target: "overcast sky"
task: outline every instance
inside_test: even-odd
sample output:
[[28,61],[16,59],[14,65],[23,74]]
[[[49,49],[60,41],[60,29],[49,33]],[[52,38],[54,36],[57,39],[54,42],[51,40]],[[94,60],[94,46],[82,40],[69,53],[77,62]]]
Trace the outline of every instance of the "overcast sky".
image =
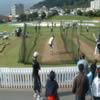
[[40,1],[44,1],[42,0],[0,0],[0,15],[8,15],[10,12],[11,6],[16,3],[23,3],[25,7],[25,8],[29,8],[30,7],[34,4],[39,2]]

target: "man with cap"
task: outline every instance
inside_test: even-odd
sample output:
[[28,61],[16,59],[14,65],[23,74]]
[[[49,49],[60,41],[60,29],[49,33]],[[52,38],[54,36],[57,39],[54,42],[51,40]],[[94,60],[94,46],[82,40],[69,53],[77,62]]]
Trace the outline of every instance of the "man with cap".
[[37,100],[40,98],[40,94],[41,90],[40,92],[41,88],[41,83],[39,74],[40,66],[37,60],[38,55],[39,55],[37,51],[36,50],[33,54],[34,60],[33,58],[32,66],[33,70],[32,75],[32,79],[34,79],[34,90],[35,94],[34,92],[34,97],[37,97]]

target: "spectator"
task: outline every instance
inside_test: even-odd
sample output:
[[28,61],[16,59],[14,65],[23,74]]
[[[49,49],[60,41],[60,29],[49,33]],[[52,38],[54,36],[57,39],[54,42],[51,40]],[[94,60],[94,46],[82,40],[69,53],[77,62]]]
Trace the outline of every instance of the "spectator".
[[88,74],[89,70],[88,66],[88,62],[85,57],[85,54],[82,53],[78,62],[77,61],[77,66],[79,66],[81,64],[85,65],[84,66],[84,70],[85,74]]
[[33,72],[32,73],[32,79],[34,79],[34,90],[35,94],[34,92],[34,97],[37,97],[38,100],[40,98],[40,94],[41,90],[40,92],[41,88],[41,83],[39,74],[40,66],[37,60],[38,54],[38,52],[34,52],[33,57],[34,55],[34,59],[32,63]]
[[92,65],[91,63],[90,70],[91,71],[87,74],[88,80],[89,78],[89,83],[92,84],[92,82],[95,76],[96,66],[94,63]]
[[93,62],[93,65],[94,63],[97,70],[97,65],[98,61],[96,58]]
[[91,93],[91,86],[95,76],[96,69],[96,65],[93,63],[92,65],[91,63],[90,70],[90,71],[87,75],[89,82],[89,88],[88,93],[90,96],[90,100],[92,99],[91,96],[92,96]]
[[46,89],[45,93],[47,98],[47,100],[58,100],[58,93],[57,92],[58,88],[58,84],[55,79],[55,75],[56,76],[54,71],[51,71],[49,76],[49,80],[48,78],[46,85]]
[[75,95],[75,100],[85,100],[85,96],[89,88],[89,84],[87,76],[84,74],[84,65],[83,64],[79,64],[78,69],[79,67],[79,73],[75,78],[73,84],[72,91]]
[[91,90],[92,95],[94,99],[92,100],[100,100],[100,67],[98,66],[96,70],[96,75],[92,83]]

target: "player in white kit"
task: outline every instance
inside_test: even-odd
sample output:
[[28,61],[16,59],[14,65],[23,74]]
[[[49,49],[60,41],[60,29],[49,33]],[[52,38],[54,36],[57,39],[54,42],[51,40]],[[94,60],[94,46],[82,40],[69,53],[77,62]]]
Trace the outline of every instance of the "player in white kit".
[[48,43],[49,46],[52,53],[53,53],[54,41],[54,37],[55,39],[54,35],[52,35],[49,40]]

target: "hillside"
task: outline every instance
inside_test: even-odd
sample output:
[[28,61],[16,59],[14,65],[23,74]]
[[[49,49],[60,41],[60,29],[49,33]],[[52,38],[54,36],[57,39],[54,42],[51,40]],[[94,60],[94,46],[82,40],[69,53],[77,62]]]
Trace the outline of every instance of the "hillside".
[[70,8],[83,7],[88,7],[90,5],[90,1],[93,1],[91,0],[45,0],[43,1],[38,3],[32,6],[32,8],[39,8],[43,6],[44,5],[48,7],[48,8],[56,6],[63,8],[64,7]]

